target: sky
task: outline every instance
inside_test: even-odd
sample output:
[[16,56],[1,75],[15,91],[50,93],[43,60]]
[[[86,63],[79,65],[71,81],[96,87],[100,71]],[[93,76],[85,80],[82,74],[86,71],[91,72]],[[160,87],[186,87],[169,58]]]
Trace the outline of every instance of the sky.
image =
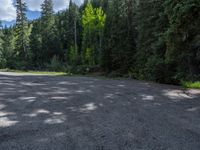
[[[0,19],[3,23],[5,25],[11,25],[15,22],[16,14],[16,10],[14,4],[15,6],[15,0],[0,0]],[[32,20],[33,19],[38,18],[40,15],[41,8],[41,4],[42,4],[44,0],[22,0],[26,2],[28,11],[27,10],[27,15],[28,19]],[[54,7],[54,11],[56,12],[67,8],[69,3],[69,0],[53,0]],[[76,3],[80,5],[81,4],[83,0],[74,0]]]

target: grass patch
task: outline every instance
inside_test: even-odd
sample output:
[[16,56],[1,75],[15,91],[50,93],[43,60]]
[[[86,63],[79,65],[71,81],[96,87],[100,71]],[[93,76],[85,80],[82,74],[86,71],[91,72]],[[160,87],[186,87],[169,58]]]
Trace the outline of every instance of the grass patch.
[[200,81],[194,81],[196,82],[188,81],[183,81],[182,84],[183,87],[188,88],[196,88],[200,89]]
[[72,73],[61,72],[47,71],[38,71],[24,70],[17,70],[5,69],[1,69],[0,71],[4,72],[8,72],[21,73],[28,73],[35,74],[50,75],[72,75]]

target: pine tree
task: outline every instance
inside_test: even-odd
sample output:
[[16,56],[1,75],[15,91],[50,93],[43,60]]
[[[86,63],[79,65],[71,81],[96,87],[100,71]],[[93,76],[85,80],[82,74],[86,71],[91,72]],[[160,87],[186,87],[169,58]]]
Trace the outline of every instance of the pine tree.
[[3,67],[14,69],[15,67],[16,60],[15,59],[15,38],[14,34],[15,36],[15,31],[13,27],[8,27],[10,28],[4,27],[3,32],[3,42],[4,40],[3,45],[2,55],[3,57],[5,62],[5,66]]
[[31,55],[32,67],[34,67],[41,68],[43,64],[43,58],[41,54],[42,48],[42,36],[40,30],[41,32],[41,29],[40,20],[34,20],[32,23],[33,26],[32,31],[30,37],[30,43]]
[[0,51],[4,50],[3,49],[3,27],[1,21],[0,22]]
[[30,41],[28,31],[29,33],[29,28],[27,19],[26,14],[26,3],[21,0],[16,0],[16,11],[17,15],[16,22],[15,34],[16,38],[16,42],[15,46],[17,57],[18,55],[20,59],[28,58],[29,44]]
[[178,78],[179,81],[182,78],[191,78],[193,79],[197,77],[200,73],[200,48],[199,50],[200,44],[200,25],[199,27],[200,21],[200,1],[198,0],[184,0],[180,2],[179,0],[168,0],[164,2],[165,9],[165,13],[166,13],[170,23],[165,35],[167,46],[166,58],[166,62],[170,64],[174,69],[174,77]]
[[58,39],[56,35],[57,32],[55,24],[55,20],[53,8],[53,4],[52,0],[44,0],[43,4],[41,6],[42,10],[41,15],[41,25],[42,43],[42,49],[41,53],[43,60],[44,63],[49,63],[52,58],[56,55],[59,55],[60,47]]
[[138,32],[137,49],[137,53],[136,57],[137,63],[136,70],[138,71],[137,76],[138,78],[152,80],[162,82],[167,82],[169,81],[165,81],[166,76],[167,68],[165,65],[165,58],[166,46],[163,34],[167,29],[168,21],[164,13],[164,8],[163,6],[164,0],[154,0],[144,1],[144,0],[139,2],[137,14],[137,26]]
[[3,27],[1,21],[0,22],[0,68],[4,68],[5,66],[5,58],[3,54],[3,42],[4,44],[3,38],[4,34],[3,36]]
[[102,8],[104,12],[106,12],[108,7],[108,1],[111,1],[109,0],[92,0],[90,1],[94,8],[98,8],[101,7]]
[[53,10],[53,4],[52,0],[44,0],[43,4],[41,5],[42,11],[41,15],[42,13],[42,18],[44,22],[43,23],[47,25],[47,23],[53,23],[53,19],[52,19],[54,11]]
[[70,50],[72,46],[73,46],[76,51],[78,51],[78,45],[80,44],[79,40],[80,42],[80,18],[79,14],[78,7],[72,0],[70,0],[69,4],[68,15],[68,24],[67,29],[68,29],[67,33],[68,41],[68,50]]
[[67,35],[68,27],[68,12],[66,9],[65,11],[59,12],[55,15],[55,24],[57,32],[56,35],[58,39],[58,40],[60,43],[60,49],[62,50],[60,54],[59,54],[61,59],[64,60],[64,58],[65,60],[64,55],[66,55],[68,47],[68,36],[67,38],[68,34]]
[[103,66],[105,67],[104,69],[108,68],[108,70],[116,71],[116,70],[122,73],[127,73],[129,69],[133,66],[134,61],[134,57],[136,46],[135,40],[136,38],[136,34],[134,20],[133,21],[134,13],[134,6],[135,4],[133,0],[126,0],[128,1],[120,0],[112,0],[114,1],[110,1],[110,3],[107,20],[106,19],[106,24],[105,31],[106,29],[104,44],[105,44],[104,51],[102,59]]
[[105,21],[105,25],[103,33],[103,47],[101,57],[101,64],[100,64],[103,70],[107,72],[110,72],[112,69],[112,56],[111,58],[112,53],[111,40],[112,32],[110,26],[111,28],[113,21],[112,23],[112,19],[111,21],[113,15],[111,14],[113,13],[111,9],[113,3],[109,2],[111,3],[108,3],[107,12],[106,20]]

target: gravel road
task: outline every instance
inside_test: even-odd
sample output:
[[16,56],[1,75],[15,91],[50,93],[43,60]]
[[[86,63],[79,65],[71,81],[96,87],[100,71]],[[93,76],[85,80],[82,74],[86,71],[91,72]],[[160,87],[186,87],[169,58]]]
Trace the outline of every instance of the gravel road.
[[200,150],[200,90],[192,89],[186,90],[176,86],[163,85],[147,82],[128,80],[116,80],[87,77],[72,77],[28,74],[6,73],[0,72],[0,150]]

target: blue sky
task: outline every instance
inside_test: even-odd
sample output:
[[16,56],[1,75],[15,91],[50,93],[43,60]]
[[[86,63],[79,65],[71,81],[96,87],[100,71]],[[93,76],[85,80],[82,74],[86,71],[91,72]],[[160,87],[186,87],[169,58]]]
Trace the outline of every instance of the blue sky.
[[[32,11],[28,10],[26,16],[27,14],[27,18],[30,20],[32,20],[40,17],[40,11]],[[15,19],[13,20],[8,20],[10,21],[2,20],[2,22],[3,26],[8,25],[6,26],[10,26],[14,24],[15,23]]]
[[38,11],[30,11],[30,9],[27,13],[27,17],[32,20],[33,19],[40,17],[40,12]]
[[[16,0],[0,0],[0,19],[3,23],[3,25],[8,25],[8,26],[12,25],[15,21],[16,15],[16,10],[14,5],[15,1]],[[31,20],[39,17],[40,15],[41,8],[41,4],[42,4],[44,0],[22,0],[26,2],[28,11],[27,12],[27,16],[29,20]],[[53,0],[54,7],[54,11],[56,12],[67,8],[68,6],[69,0]],[[84,0],[75,0],[73,1],[80,5],[83,1]]]

